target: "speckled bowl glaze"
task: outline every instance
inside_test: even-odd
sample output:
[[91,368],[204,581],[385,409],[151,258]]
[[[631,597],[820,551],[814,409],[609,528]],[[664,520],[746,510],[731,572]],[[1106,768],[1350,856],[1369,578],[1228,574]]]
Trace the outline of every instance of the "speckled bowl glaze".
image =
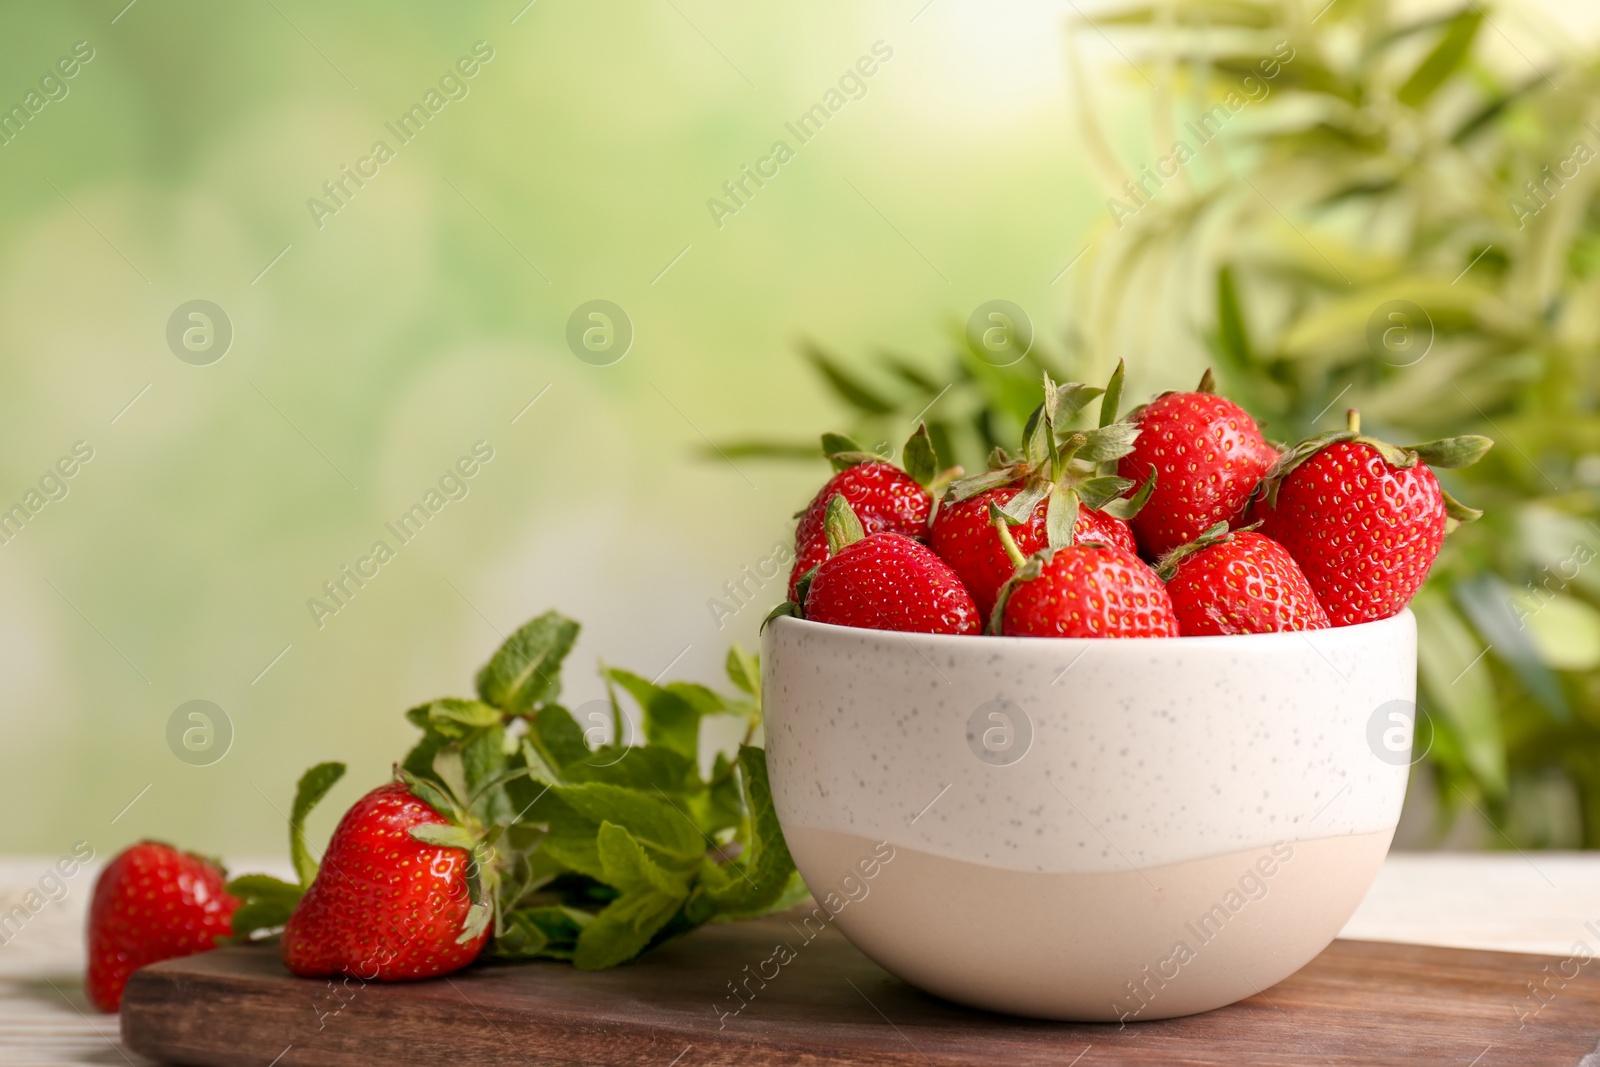
[[1264,990],[1302,967],[1332,941],[1366,893],[1389,846],[1406,790],[1415,694],[1415,622],[1408,610],[1388,620],[1324,631],[1225,637],[1113,640],[960,637],[859,630],[780,617],[765,629],[762,664],[768,762],[775,805],[796,863],[819,902],[801,932],[832,924],[885,969],[934,994],[975,1007],[1041,1018],[1132,1022],[1207,1011]]

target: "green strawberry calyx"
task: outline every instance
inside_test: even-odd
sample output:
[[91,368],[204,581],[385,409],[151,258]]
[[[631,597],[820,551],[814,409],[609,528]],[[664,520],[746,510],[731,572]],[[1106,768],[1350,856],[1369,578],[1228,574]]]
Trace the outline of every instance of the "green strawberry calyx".
[[[952,483],[948,497],[955,504],[986,491],[1021,483],[1021,488],[1002,509],[1012,526],[1027,522],[1040,503],[1047,501],[1046,528],[1049,547],[1071,545],[1081,505],[1125,520],[1133,517],[1144,505],[1154,488],[1154,474],[1129,498],[1134,483],[1115,474],[1115,462],[1132,451],[1140,429],[1134,423],[1116,418],[1125,368],[1120,361],[1105,389],[1074,383],[1055,384],[1047,372],[1043,375],[1043,402],[1033,410],[1025,426],[1020,455],[998,449],[990,456],[990,470]],[[1094,397],[1101,397],[1099,425],[1083,432],[1063,428]]]
[[[824,517],[824,526],[830,558],[849,545],[861,540],[866,536],[863,525],[843,494],[835,493],[828,502]],[[804,605],[811,586],[820,568],[820,564],[813,567],[796,582],[796,597],[775,606],[763,620],[760,629],[764,630],[767,624],[777,617],[805,618]]]
[[[1347,429],[1314,435],[1283,451],[1253,492],[1251,504],[1258,497],[1269,507],[1275,508],[1282,484],[1297,469],[1326,448],[1339,443],[1355,443],[1369,446],[1377,452],[1388,466],[1398,470],[1411,469],[1422,463],[1430,467],[1453,469],[1472,465],[1484,456],[1494,444],[1493,439],[1480,435],[1464,435],[1407,446],[1399,446],[1361,433],[1359,410],[1352,408],[1347,412]],[[1481,511],[1462,504],[1440,487],[1448,517],[1458,523],[1471,522],[1483,516]]]
[[[424,778],[396,765],[394,772],[396,779],[404,784],[415,798],[446,821],[439,823],[419,823],[408,828],[408,836],[430,846],[461,849],[470,858],[464,875],[471,903],[457,938],[457,944],[465,944],[480,936],[493,918],[500,872],[494,862],[494,841],[507,829],[503,823],[486,827],[473,812],[472,805],[460,803],[444,781]],[[504,774],[501,781],[528,775],[524,767]],[[479,787],[479,796],[489,787],[501,782],[491,782]]]
[[1204,531],[1192,541],[1169,550],[1154,566],[1158,576],[1164,582],[1170,582],[1184,560],[1210,547],[1230,542],[1237,532],[1256,530],[1263,523],[1259,521],[1231,530],[1227,521],[1220,521]]
[[[902,468],[911,478],[928,490],[936,498],[941,495],[945,487],[963,473],[958,466],[941,470],[936,449],[925,422],[921,421],[901,449]],[[821,437],[822,452],[837,473],[865,463],[890,463],[890,458],[864,449],[850,437],[836,433],[823,433]]]

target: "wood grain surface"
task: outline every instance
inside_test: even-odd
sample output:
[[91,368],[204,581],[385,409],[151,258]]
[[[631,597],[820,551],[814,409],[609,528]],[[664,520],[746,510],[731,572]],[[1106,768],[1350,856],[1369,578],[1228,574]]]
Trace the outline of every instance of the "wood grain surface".
[[[125,1046],[159,1061],[223,1067],[400,1064],[619,1064],[673,1067],[732,1064],[940,1065],[981,1063],[1099,1067],[1115,1065],[1344,1065],[1367,1064],[1600,1067],[1600,983],[1591,972],[1600,965],[1544,956],[1341,940],[1291,979],[1242,1003],[1196,1017],[1128,1025],[1044,1023],[967,1010],[919,992],[878,968],[831,929],[807,944],[782,917],[705,928],[619,970],[585,974],[555,963],[476,967],[443,980],[387,985],[292,978],[283,970],[272,947],[227,949],[138,971],[127,989],[121,1021]],[[728,984],[743,982],[782,942],[797,946],[793,958],[745,1002],[733,999]]]

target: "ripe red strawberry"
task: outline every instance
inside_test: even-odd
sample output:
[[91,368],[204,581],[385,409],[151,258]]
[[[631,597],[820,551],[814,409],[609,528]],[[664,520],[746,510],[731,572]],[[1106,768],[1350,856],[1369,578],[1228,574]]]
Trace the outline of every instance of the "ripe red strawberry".
[[1265,441],[1253,419],[1235,403],[1210,393],[1211,377],[1208,370],[1197,392],[1164,394],[1128,417],[1140,429],[1131,453],[1120,459],[1118,474],[1141,484],[1154,472],[1157,480],[1149,502],[1130,522],[1143,553],[1152,560],[1193,539],[1219,521],[1232,523],[1239,518],[1247,499],[1277,457],[1277,451]]
[[1018,579],[1004,595],[1002,633],[1007,636],[1103,638],[1178,637],[1179,627],[1168,593],[1152,568],[1128,550],[1095,543],[1077,543],[1039,553],[1019,570]]
[[925,535],[932,504],[931,493],[902,470],[888,463],[870,462],[849,467],[833,476],[822,488],[803,513],[796,528],[796,561],[791,572],[789,591],[791,598],[795,597],[798,580],[828,557],[824,520],[828,502],[836,495],[843,496],[856,512],[866,534],[892,532],[916,539]]
[[1329,627],[1328,617],[1290,553],[1280,543],[1252,530],[1229,532],[1225,523],[1218,523],[1194,542],[1174,550],[1163,558],[1157,573],[1166,581],[1182,636],[1239,634],[1321,629]]
[[789,600],[798,600],[798,581],[829,556],[825,523],[828,504],[837,494],[847,500],[866,534],[892,531],[921,541],[926,535],[934,498],[928,487],[937,476],[937,459],[926,427],[921,423],[903,448],[907,471],[860,450],[850,439],[834,434],[822,435],[823,450],[837,470],[800,515],[796,530],[796,558],[789,581]]
[[[942,505],[930,531],[929,546],[956,572],[976,603],[983,619],[989,618],[1001,587],[1016,569],[990,519],[990,503],[1003,508],[1022,490],[1017,486],[990,489],[961,501]],[[1082,506],[1073,529],[1074,540],[1105,542],[1135,554],[1137,550],[1129,525],[1120,518]],[[1011,535],[1023,556],[1030,556],[1047,545],[1047,504],[1041,500],[1024,523],[1011,528]]]
[[96,881],[89,914],[86,990],[95,1007],[107,1012],[118,1011],[126,983],[133,970],[158,961],[204,952],[216,947],[217,938],[231,935],[231,917],[241,902],[225,892],[225,872],[211,861],[158,842],[144,841],[127,848],[110,861]]
[[799,614],[809,620],[859,628],[943,634],[979,634],[983,626],[976,605],[954,571],[929,548],[901,534],[889,532],[865,535],[842,494],[829,502],[826,523],[832,553],[818,568],[812,580],[802,583],[800,602],[783,605],[773,613]]
[[1287,451],[1274,466],[1251,505],[1250,516],[1262,522],[1262,532],[1288,548],[1335,627],[1390,617],[1403,609],[1422,584],[1440,548],[1450,520],[1470,521],[1482,514],[1461,505],[1443,491],[1429,466],[1460,467],[1477,461],[1493,444],[1487,437],[1465,436],[1401,448],[1359,434],[1359,416],[1352,410],[1349,430],[1315,436]]
[[451,973],[473,962],[489,936],[486,923],[467,936],[470,901],[467,869],[474,859],[466,849],[425,843],[411,835],[414,827],[451,826],[447,820],[398,781],[370,791],[346,812],[335,830],[318,872],[284,929],[281,945],[282,959],[291,972],[308,977],[347,973],[368,980],[408,980]]

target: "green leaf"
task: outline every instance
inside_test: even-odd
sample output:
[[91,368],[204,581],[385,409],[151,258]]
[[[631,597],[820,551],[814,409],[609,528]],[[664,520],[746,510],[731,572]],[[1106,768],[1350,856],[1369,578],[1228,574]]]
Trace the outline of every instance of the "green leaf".
[[563,768],[569,764],[589,758],[590,750],[584,739],[583,729],[565,708],[553,704],[542,707],[534,718],[530,736],[543,756],[556,768]]
[[506,735],[504,729],[497,725],[475,732],[461,747],[462,767],[468,803],[480,808],[479,815],[489,822],[493,822],[506,815],[494,785],[502,780],[506,772],[509,754],[506,750]]
[[1234,270],[1231,265],[1225,265],[1217,271],[1218,354],[1226,359],[1229,370],[1237,376],[1248,371],[1254,363],[1251,345],[1238,291]]
[[443,781],[434,769],[435,759],[441,751],[453,743],[451,739],[446,737],[435,730],[424,726],[424,734],[408,753],[400,766],[409,773],[420,778],[429,778],[439,781]]
[[289,822],[291,859],[302,887],[309,887],[314,880],[318,870],[318,862],[312,858],[304,839],[304,824],[308,815],[345,773],[345,763],[325,762],[314,766],[304,773],[298,782]]
[[596,840],[598,855],[606,883],[624,892],[650,890],[682,898],[689,894],[689,880],[687,871],[669,872],[651,858],[643,846],[624,828],[606,820],[601,824]]
[[686,813],[660,794],[651,795],[639,790],[598,782],[553,787],[552,792],[581,816],[597,824],[609,821],[628,830],[635,838],[672,856],[690,858],[703,854],[707,847],[705,835]]
[[549,761],[529,737],[523,737],[521,745],[521,752],[523,769],[530,779],[544,785],[559,784],[562,779],[562,774]]
[[760,681],[759,656],[748,653],[736,642],[730,645],[725,662],[725,671],[729,679],[738,689],[759,699],[760,693]]
[[525,624],[503,644],[477,675],[475,688],[483,701],[512,714],[522,714],[558,691],[560,665],[574,644],[580,628],[579,624],[551,610]]
[[430,703],[407,713],[409,719],[416,710],[423,710],[428,725],[454,737],[463,737],[470,730],[501,724],[503,716],[499,709],[480,701],[456,698],[444,698]]
[[1455,600],[1497,657],[1511,666],[1531,693],[1559,721],[1570,721],[1571,708],[1557,676],[1541,658],[1540,652],[1528,630],[1526,612],[1517,603],[1515,591],[1499,575],[1487,574],[1461,581],[1453,588]]
[[817,369],[830,387],[845,403],[867,415],[886,415],[894,412],[895,405],[843,368],[819,348],[808,345],[805,349],[805,356]]
[[913,480],[925,487],[931,484],[939,473],[938,458],[927,425],[920,421],[916,429],[906,443],[902,451],[902,460],[904,468]]
[[742,796],[747,815],[746,829],[738,838],[745,847],[737,861],[713,870],[706,878],[707,895],[722,915],[737,916],[762,914],[779,901],[795,872],[795,867],[783,836],[772,800],[764,750],[744,745],[738,754]]
[[1396,93],[1396,99],[1401,103],[1414,109],[1422,107],[1467,58],[1484,17],[1481,9],[1474,4],[1451,19],[1447,29],[1439,42]]
[[1457,738],[1467,767],[1491,796],[1503,796],[1507,781],[1504,741],[1496,713],[1494,693],[1487,665],[1473,662],[1483,651],[1482,645],[1450,604],[1427,587],[1411,603],[1418,623],[1418,667],[1423,689],[1453,735]]
[[582,931],[593,920],[591,915],[578,909],[562,906],[538,906],[506,912],[502,918],[502,927],[487,950],[489,957],[510,960],[540,958],[571,960]]
[[620,746],[608,745],[595,750],[588,759],[571,764],[564,771],[569,784],[599,782],[642,791],[649,795],[656,789],[675,796],[696,792],[704,788],[704,784],[699,778],[696,762],[680,753],[660,746]]
[[576,969],[589,971],[606,969],[628,961],[648,947],[655,934],[665,926],[682,905],[682,898],[654,890],[643,890],[623,894],[606,906],[579,935],[573,959]]
[[702,698],[707,691],[702,687],[685,687],[681,685],[661,687],[626,670],[612,669],[606,675],[628,692],[640,707],[644,734],[648,744],[664,746],[692,759],[697,757],[700,719],[709,710]]

